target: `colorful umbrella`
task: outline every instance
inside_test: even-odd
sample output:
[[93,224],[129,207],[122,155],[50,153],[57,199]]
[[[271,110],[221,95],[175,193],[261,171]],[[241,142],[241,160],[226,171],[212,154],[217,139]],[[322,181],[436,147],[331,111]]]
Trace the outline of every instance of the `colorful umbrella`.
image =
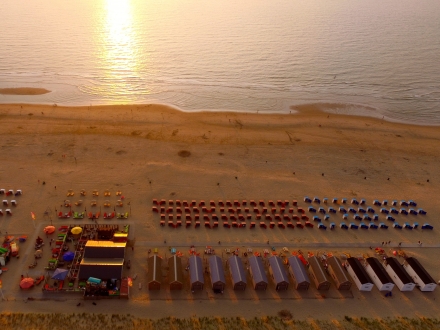
[[52,277],[50,278],[57,280],[65,280],[66,277],[69,271],[68,269],[57,268],[54,272]]
[[71,233],[75,235],[78,234],[80,234],[82,232],[82,228],[80,227],[75,227],[71,229]]
[[65,261],[69,261],[68,262],[73,260],[74,258],[74,254],[75,256],[74,252],[70,251],[66,252],[63,256],[63,260]]
[[47,226],[44,228],[44,232],[47,234],[51,234],[55,232],[55,227],[53,226]]
[[29,289],[33,287],[34,285],[34,280],[35,279],[27,277],[29,278],[23,278],[20,283],[20,288],[23,289]]

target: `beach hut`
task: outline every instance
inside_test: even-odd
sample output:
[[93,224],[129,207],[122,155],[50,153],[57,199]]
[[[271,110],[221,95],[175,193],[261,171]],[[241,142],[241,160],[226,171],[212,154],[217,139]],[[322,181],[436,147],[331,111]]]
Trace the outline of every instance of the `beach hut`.
[[404,260],[403,266],[412,279],[417,285],[421,291],[434,291],[437,285],[435,281],[422,265],[420,263],[415,257],[410,257]]
[[292,256],[288,258],[289,264],[289,274],[291,275],[295,289],[300,290],[308,290],[308,289],[310,285],[310,279],[308,275],[307,271],[303,263],[298,256]]
[[367,263],[365,269],[374,283],[380,291],[390,291],[394,288],[394,284],[391,278],[387,272],[384,267],[377,258],[373,257],[366,258]]
[[209,257],[208,261],[209,263],[210,275],[211,283],[213,291],[217,293],[221,293],[224,291],[226,283],[222,261],[222,259],[218,256],[214,255],[210,257]]
[[204,280],[203,269],[202,260],[199,256],[193,255],[189,257],[189,259],[190,283],[191,290],[194,292],[194,291],[198,291],[203,290],[204,284]]
[[277,291],[284,291],[288,290],[289,282],[285,268],[284,268],[282,259],[280,257],[273,255],[275,256],[270,257],[269,260],[269,272],[271,276],[274,281],[275,287]]
[[385,259],[384,265],[387,272],[400,291],[412,291],[416,287],[411,278],[400,263],[394,257],[389,257]]
[[347,259],[346,264],[346,268],[348,272],[354,281],[354,282],[360,291],[371,291],[373,287],[374,286],[372,281],[360,261],[356,258],[351,257]]
[[345,273],[341,262],[337,257],[333,256],[327,259],[328,268],[328,272],[335,282],[336,286],[338,290],[348,290],[350,289],[352,284]]
[[317,256],[312,256],[308,258],[309,266],[310,276],[314,282],[318,290],[328,290],[330,287],[330,282],[328,279],[320,262],[316,257]]
[[181,258],[176,255],[174,255],[168,259],[169,275],[170,290],[182,290],[183,288],[183,281],[184,281],[182,265],[181,260]]
[[148,288],[150,290],[160,290],[161,283],[162,279],[162,258],[161,258],[157,255],[152,255],[152,256],[148,258],[147,262],[148,268],[147,278]]
[[228,262],[229,268],[231,275],[233,287],[234,290],[243,290],[243,292],[246,288],[247,282],[246,277],[246,273],[244,269],[243,263],[240,257],[236,256],[233,256],[228,259]]
[[253,286],[255,290],[265,290],[267,289],[268,281],[263,264],[261,257],[254,256],[250,256],[248,260],[249,264],[249,268]]

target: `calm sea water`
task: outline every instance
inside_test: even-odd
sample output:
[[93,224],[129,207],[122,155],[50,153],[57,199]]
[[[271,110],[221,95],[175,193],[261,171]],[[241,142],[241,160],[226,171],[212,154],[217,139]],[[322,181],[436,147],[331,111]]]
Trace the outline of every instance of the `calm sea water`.
[[113,104],[161,102],[174,105],[185,110],[198,110],[202,109],[276,112],[289,111],[289,105],[320,102],[354,104],[336,111],[387,117],[392,120],[440,125],[440,1],[436,0],[251,0],[227,0],[217,1],[195,0],[50,0],[1,0],[0,5],[0,87],[45,87],[53,92],[42,96],[0,96],[0,103],[16,102],[53,103],[65,105]]

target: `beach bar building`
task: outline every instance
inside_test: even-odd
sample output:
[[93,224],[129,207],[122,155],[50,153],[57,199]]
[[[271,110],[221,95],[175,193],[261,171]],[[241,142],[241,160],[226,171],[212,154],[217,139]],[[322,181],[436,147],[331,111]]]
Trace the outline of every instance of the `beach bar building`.
[[268,280],[265,271],[263,263],[261,257],[253,256],[252,256],[248,258],[249,264],[249,268],[253,286],[255,290],[266,290],[268,285]]
[[348,272],[354,281],[357,287],[361,291],[371,291],[374,285],[368,274],[363,266],[360,261],[356,258],[351,257],[346,260],[346,268]]
[[314,282],[318,290],[329,290],[331,284],[321,264],[317,258],[316,256],[312,256],[308,258],[310,275],[311,278]]
[[224,291],[226,284],[223,265],[222,260],[219,256],[214,255],[210,257],[209,258],[210,277],[213,291],[217,293],[220,293]]
[[377,258],[373,257],[366,258],[367,263],[365,269],[369,275],[373,282],[380,291],[392,291],[395,285],[387,272],[384,267]]
[[204,278],[202,260],[199,256],[193,255],[189,257],[189,259],[190,283],[191,290],[194,291],[198,291],[203,290],[204,284]]
[[162,279],[162,257],[161,259],[158,255],[154,255],[150,257],[149,257],[147,262],[148,268],[147,278],[148,288],[150,290],[160,290],[161,283]]
[[85,245],[84,250],[84,254],[83,258],[111,258],[124,259],[125,257],[126,242],[99,241],[88,240]]
[[434,291],[437,285],[435,281],[422,265],[420,263],[415,257],[410,257],[405,259],[403,266],[412,279],[417,285],[421,291]]
[[124,259],[120,258],[83,258],[80,263],[80,267],[78,277],[79,280],[86,280],[90,277],[92,277],[104,280],[115,279],[122,279],[122,272],[124,263]]
[[416,287],[411,278],[400,263],[396,259],[392,257],[385,258],[385,268],[387,272],[400,291],[412,291]]
[[285,269],[283,265],[283,262],[280,257],[276,256],[273,256],[269,258],[269,272],[272,277],[274,281],[275,287],[277,291],[285,291],[287,290],[289,285],[289,281],[286,270]]
[[327,259],[328,269],[328,271],[331,276],[335,282],[336,286],[338,290],[348,290],[350,289],[352,284],[345,273],[341,262],[337,257],[333,256]]
[[229,270],[230,270],[233,287],[234,290],[245,290],[247,284],[246,273],[244,269],[243,263],[240,257],[236,256],[233,256],[228,259]]
[[288,258],[289,263],[289,267],[288,271],[292,278],[295,289],[300,290],[308,290],[308,289],[310,285],[310,279],[303,263],[298,256],[292,256]]
[[183,288],[183,283],[184,279],[181,258],[175,255],[168,259],[169,275],[170,290],[182,290]]

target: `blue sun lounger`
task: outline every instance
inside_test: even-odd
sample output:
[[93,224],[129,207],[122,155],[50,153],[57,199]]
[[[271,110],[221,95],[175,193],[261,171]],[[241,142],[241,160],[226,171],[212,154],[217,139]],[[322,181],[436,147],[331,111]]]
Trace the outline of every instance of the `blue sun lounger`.
[[352,213],[356,213],[356,210],[355,209],[350,207],[348,211]]
[[340,228],[345,229],[349,230],[348,229],[348,226],[343,222],[340,223]]
[[332,203],[336,204],[337,202],[338,204],[338,198],[332,198]]
[[366,213],[366,210],[363,208],[359,207],[358,210],[359,213]]
[[341,200],[343,204],[346,204],[347,203],[347,199],[346,198],[342,198],[342,200]]
[[425,229],[433,230],[433,226],[427,223],[424,223],[426,224],[422,225],[423,226],[420,228]]
[[332,208],[334,207],[329,207],[328,210],[329,213],[336,213],[336,209]]
[[325,214],[326,212],[326,210],[324,209],[325,208],[319,207],[318,212]]
[[325,221],[329,220],[330,216],[326,214],[324,217],[324,219]]
[[311,203],[312,201],[309,197],[305,196],[304,198],[304,202]]
[[388,200],[383,200],[382,205],[388,205]]
[[382,229],[388,229],[388,226],[382,222],[379,224],[379,227]]
[[339,209],[340,212],[342,213],[346,213],[347,211],[344,207],[340,206]]
[[346,212],[343,216],[343,219],[348,219],[348,215]]
[[365,199],[361,199],[360,201],[360,205],[365,205],[366,204],[366,200]]
[[381,207],[380,212],[385,214],[389,214],[389,211],[387,209],[383,208],[382,209]]
[[368,215],[363,215],[363,220],[370,221],[373,219]]
[[428,213],[426,211],[420,208],[418,209],[418,213],[422,215],[426,215]]
[[360,228],[363,229],[368,229],[369,228],[365,223],[361,222],[360,224]]
[[359,203],[356,198],[353,198],[351,201],[351,203],[355,205],[359,205]]
[[356,215],[353,215],[354,220],[362,220],[362,217],[358,214],[354,214]]
[[410,208],[409,211],[410,214],[414,215],[418,215],[418,213],[414,208]]
[[367,207],[367,212],[370,213],[375,213],[375,209],[374,209],[371,207]]
[[359,227],[359,226],[352,222],[352,224],[351,222],[349,226],[350,228],[351,229],[358,229]]
[[400,202],[400,206],[408,206],[408,202],[404,201],[406,200],[401,200]]
[[412,230],[413,228],[414,227],[407,222],[404,223],[404,228],[407,229],[408,229]]
[[375,205],[381,206],[383,204],[378,200],[374,200],[373,203]]
[[417,203],[415,201],[411,200],[409,200],[409,205],[412,206],[416,207],[417,205]]
[[408,211],[406,209],[402,208],[401,207],[400,212],[401,214],[408,215]]
[[310,206],[308,208],[309,213],[310,212],[316,213],[316,209],[314,207]]
[[414,222],[413,227],[415,229],[417,229],[419,225],[419,223],[418,222]]
[[318,223],[318,229],[321,229],[326,230],[327,228],[324,224],[320,223],[319,225]]
[[335,229],[335,223],[333,222],[331,223],[330,224],[330,229]]
[[390,212],[394,214],[398,214],[399,212],[396,208],[392,208],[391,207]]
[[378,214],[374,214],[373,216],[373,220],[376,221],[379,219],[379,215]]
[[393,206],[397,206],[398,202],[397,200],[393,200],[392,203]]
[[320,204],[321,200],[317,197],[314,197],[313,200],[313,202],[317,202],[316,203]]
[[326,198],[323,198],[323,203],[326,203],[327,205],[328,201],[328,198],[324,197]]
[[393,227],[396,229],[402,229],[402,226],[400,225],[396,222],[394,224],[393,222]]
[[317,216],[313,216],[313,221],[317,222],[321,222],[321,219]]
[[378,229],[378,226],[377,225],[373,223],[369,223],[369,228],[372,229]]
[[387,217],[386,215],[386,220],[393,221],[395,221],[395,218],[391,217],[393,216],[388,215]]

